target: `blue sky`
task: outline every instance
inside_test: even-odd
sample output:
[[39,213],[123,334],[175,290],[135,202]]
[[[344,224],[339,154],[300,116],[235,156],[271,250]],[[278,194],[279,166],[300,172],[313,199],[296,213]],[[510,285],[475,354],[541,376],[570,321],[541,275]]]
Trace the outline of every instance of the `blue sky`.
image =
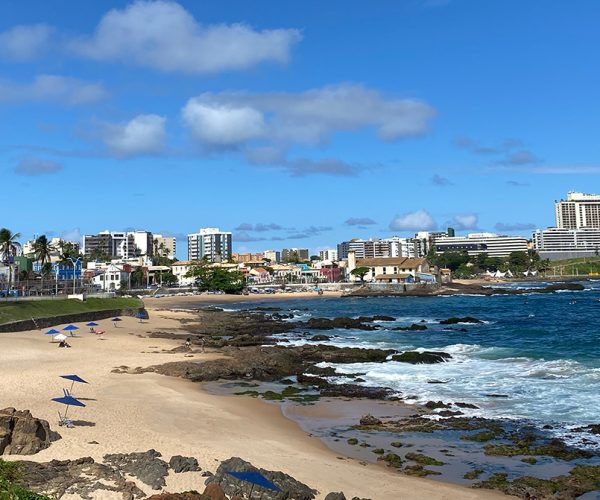
[[600,118],[600,3],[593,0],[555,1],[408,0],[389,2],[275,2],[60,2],[5,1],[0,4],[0,160],[5,209],[0,224],[28,237],[44,232],[69,237],[103,230],[144,229],[181,236],[208,225],[234,231],[234,248],[242,251],[299,246],[316,250],[353,237],[385,237],[451,225],[464,232],[480,230],[529,235],[532,228],[553,225],[553,202],[571,190],[599,192]]

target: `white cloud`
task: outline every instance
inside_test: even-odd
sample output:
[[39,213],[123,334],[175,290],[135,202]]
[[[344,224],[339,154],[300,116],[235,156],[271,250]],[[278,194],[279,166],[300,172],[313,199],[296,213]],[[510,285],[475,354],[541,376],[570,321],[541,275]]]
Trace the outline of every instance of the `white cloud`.
[[425,209],[421,209],[414,212],[410,212],[397,217],[392,220],[389,226],[389,229],[395,231],[419,231],[432,230],[436,229],[437,224],[431,215]]
[[461,215],[457,215],[453,217],[453,221],[450,223],[457,227],[454,228],[460,230],[465,230],[476,229],[478,221],[478,216],[474,214],[463,214]]
[[108,93],[101,84],[88,82],[74,78],[55,75],[42,74],[35,77],[33,82],[25,84],[7,80],[0,80],[0,102],[16,102],[39,101],[59,102],[71,105],[79,105],[94,102],[107,97]]
[[20,161],[16,166],[14,170],[17,174],[25,176],[37,176],[57,173],[63,169],[63,165],[54,161],[46,160],[35,158],[28,158]]
[[25,61],[33,59],[45,50],[47,47],[54,29],[46,24],[36,24],[34,25],[19,25],[0,33],[0,58],[19,61]]
[[190,99],[183,109],[182,114],[185,123],[191,130],[194,136],[204,144],[215,147],[229,147],[238,145],[249,140],[261,137],[265,132],[265,125],[262,113],[250,107],[244,106],[235,107],[226,104],[206,103],[196,99]]
[[176,2],[160,1],[137,1],[121,10],[113,9],[102,17],[92,37],[71,41],[71,49],[82,56],[97,60],[114,60],[136,64],[164,71],[174,71],[188,73],[211,73],[223,71],[245,69],[266,61],[285,63],[289,60],[291,47],[302,38],[300,32],[294,29],[257,30],[242,24],[200,25],[189,12]]
[[162,152],[164,148],[166,137],[166,132],[165,128],[166,118],[155,114],[143,114],[135,117],[125,124],[111,124],[106,126],[104,140],[110,153],[120,157],[128,157],[137,155],[152,154],[156,154]]
[[418,100],[408,99],[387,98],[377,91],[359,85],[346,83],[297,93],[227,93],[206,93],[189,100],[183,110],[184,119],[204,145],[223,145],[221,122],[215,118],[214,124],[204,119],[200,135],[192,117],[202,115],[208,110],[214,110],[217,115],[229,116],[235,111],[239,117],[252,122],[250,133],[227,136],[228,146],[239,145],[258,138],[282,145],[298,144],[317,145],[327,141],[334,133],[342,131],[353,131],[374,127],[380,140],[394,141],[407,137],[424,134],[428,128],[428,124],[435,114],[435,110],[428,104]]

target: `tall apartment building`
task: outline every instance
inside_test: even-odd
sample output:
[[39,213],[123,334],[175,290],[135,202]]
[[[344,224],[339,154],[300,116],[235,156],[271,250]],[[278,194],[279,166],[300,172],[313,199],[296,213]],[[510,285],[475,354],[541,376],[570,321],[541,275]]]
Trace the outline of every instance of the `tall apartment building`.
[[561,200],[555,203],[556,223],[556,228],[562,229],[600,228],[600,195],[586,194],[578,192],[568,192],[566,200]]
[[419,238],[410,238],[392,237],[385,240],[389,242],[390,246],[390,257],[407,257],[411,258],[424,257],[426,254],[426,246]]
[[438,237],[433,240],[433,247],[437,253],[452,252],[461,252],[465,251],[471,256],[485,253],[492,257],[506,257],[513,251],[528,252],[528,242],[525,237],[515,236],[499,236],[493,233],[473,233],[463,237]]
[[282,262],[305,261],[309,261],[309,250],[305,248],[284,248],[281,253],[281,258]]
[[210,262],[226,262],[231,258],[232,252],[232,232],[221,232],[218,228],[201,228],[198,233],[188,234],[188,260],[206,260]]
[[592,256],[597,256],[600,252],[600,229],[596,228],[568,229],[560,228],[550,228],[542,230],[536,230],[533,234],[532,238],[534,247],[542,259],[558,260]]
[[264,259],[268,260],[272,263],[277,263],[281,262],[281,253],[280,251],[272,250],[267,250],[263,252]]
[[319,251],[319,256],[322,261],[337,261],[338,259],[338,254],[337,249],[325,249],[327,250],[323,250]]
[[170,259],[174,259],[176,255],[176,251],[177,245],[176,237],[170,236],[164,236],[161,234],[154,234],[154,253],[160,255],[158,256],[166,257]]
[[96,254],[105,255],[112,259],[127,259],[143,255],[150,257],[153,255],[152,233],[147,231],[119,232],[102,231],[95,235],[85,235],[83,238],[83,253],[89,257]]

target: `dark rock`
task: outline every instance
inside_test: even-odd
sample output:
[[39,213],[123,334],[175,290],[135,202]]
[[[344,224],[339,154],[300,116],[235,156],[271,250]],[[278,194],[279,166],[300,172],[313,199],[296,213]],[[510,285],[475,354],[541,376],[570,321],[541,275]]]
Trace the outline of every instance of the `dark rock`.
[[332,384],[321,389],[321,395],[327,397],[341,397],[354,398],[377,399],[386,399],[394,393],[391,389],[383,387],[368,387],[351,384]]
[[392,329],[395,331],[417,331],[428,330],[427,326],[413,323],[409,326],[403,327],[398,327]]
[[328,494],[327,494],[325,498],[325,500],[346,500],[346,498],[343,492],[332,492]]
[[60,438],[59,434],[50,430],[49,422],[33,417],[29,410],[24,410],[20,411],[13,408],[0,409],[0,455],[4,454],[21,455],[31,455],[49,447],[52,442]]
[[464,316],[466,317],[451,317],[447,319],[443,320],[442,319],[439,323],[444,325],[448,325],[462,323],[480,324],[484,322],[476,318],[468,316]]
[[26,461],[19,462],[22,467],[22,485],[27,488],[54,498],[60,498],[66,494],[85,499],[106,497],[102,492],[111,492],[120,493],[124,499],[142,498],[146,496],[132,481],[128,481],[119,470],[104,464],[96,463],[90,456],[74,460],[53,460],[49,462],[42,463]]
[[176,455],[171,458],[169,462],[169,466],[176,473],[188,472],[193,471],[197,471],[201,470],[199,466],[196,458],[192,457],[187,457]]
[[457,411],[447,410],[443,410],[437,413],[437,415],[444,417],[452,417],[456,416],[463,415],[463,412]]
[[195,491],[187,491],[189,492],[175,493],[164,493],[153,495],[147,498],[147,500],[210,500],[208,497]]
[[[264,500],[312,500],[315,496],[317,491],[298,481],[283,472],[260,469],[236,456],[222,462],[218,468],[214,476],[207,479],[206,484],[219,484],[226,495],[231,496],[238,495],[245,498],[249,496],[250,492]],[[240,480],[227,473],[230,472],[251,472],[258,472],[278,487],[282,491],[275,491]]]
[[596,435],[600,435],[600,424],[592,424],[587,426],[581,427],[574,429],[575,432],[586,432],[591,433]]
[[325,341],[330,340],[331,337],[330,337],[326,335],[314,335],[308,340],[315,341]]
[[227,500],[225,493],[220,485],[216,483],[208,484],[207,485],[202,495],[208,500]]
[[473,404],[461,402],[455,402],[454,405],[460,408],[467,409],[479,409],[479,407]]
[[360,418],[360,425],[368,426],[373,425],[381,425],[382,421],[379,419],[369,414],[366,415]]
[[105,462],[124,472],[129,473],[154,489],[159,489],[167,485],[164,478],[167,476],[169,464],[160,458],[161,454],[152,448],[146,452],[137,452],[126,454],[108,454],[103,457]]
[[401,354],[392,355],[392,361],[403,362],[414,364],[431,364],[445,362],[453,357],[449,354],[444,352],[430,351],[416,352],[418,351],[406,351]]
[[438,402],[432,401],[428,401],[424,406],[429,409],[431,410],[441,408],[448,408],[452,405],[444,403],[441,401],[436,401]]
[[497,398],[509,398],[509,395],[501,394],[485,394],[486,397]]
[[373,325],[367,324],[363,321],[370,321],[373,319],[363,317],[361,318],[339,317],[334,319],[324,318],[312,318],[305,322],[298,325],[309,329],[325,330],[338,329],[355,329],[369,331],[378,329],[378,327]]

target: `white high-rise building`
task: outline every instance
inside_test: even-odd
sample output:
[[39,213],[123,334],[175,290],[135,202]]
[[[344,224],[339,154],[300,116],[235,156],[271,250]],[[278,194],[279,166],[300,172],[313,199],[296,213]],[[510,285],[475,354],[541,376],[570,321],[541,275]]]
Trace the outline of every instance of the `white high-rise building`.
[[542,259],[558,260],[585,257],[597,256],[600,252],[600,228],[569,229],[553,228],[549,228],[544,230],[536,230],[533,234],[532,238],[534,247]]
[[338,260],[338,254],[337,249],[325,249],[327,250],[323,250],[319,251],[319,256],[322,261],[329,261],[333,262]]
[[263,252],[263,254],[264,258],[268,260],[272,263],[279,263],[281,260],[281,253],[280,251],[272,250],[267,250]]
[[463,237],[441,237],[433,240],[433,247],[437,253],[452,252],[462,252],[466,251],[471,256],[485,253],[491,257],[505,257],[509,256],[511,252],[528,252],[528,242],[525,237],[517,236],[500,236],[493,233],[473,233]]
[[188,234],[188,260],[200,260],[205,259],[210,262],[226,262],[231,258],[232,250],[232,232],[221,232],[218,228],[201,228],[198,233]]
[[600,228],[600,195],[590,194],[586,194],[578,192],[568,192],[566,200],[561,200],[555,203],[556,221],[557,228],[562,229]]

